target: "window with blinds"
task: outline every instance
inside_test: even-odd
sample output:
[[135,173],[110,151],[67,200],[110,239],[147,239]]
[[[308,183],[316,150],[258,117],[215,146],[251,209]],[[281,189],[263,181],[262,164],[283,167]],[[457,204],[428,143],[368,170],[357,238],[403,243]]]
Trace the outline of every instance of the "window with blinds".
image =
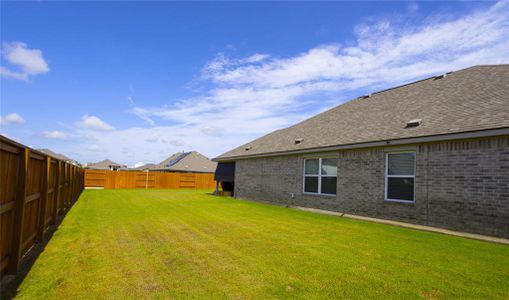
[[416,155],[415,151],[408,151],[406,152],[398,152],[386,153],[386,165],[385,188],[385,201],[411,202],[415,202],[415,159]]

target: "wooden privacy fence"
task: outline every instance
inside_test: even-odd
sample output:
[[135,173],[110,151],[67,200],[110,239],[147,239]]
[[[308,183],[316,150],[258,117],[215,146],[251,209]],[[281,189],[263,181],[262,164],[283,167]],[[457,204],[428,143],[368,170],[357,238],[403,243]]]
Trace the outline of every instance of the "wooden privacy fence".
[[85,187],[93,187],[109,189],[126,188],[195,188],[200,189],[215,188],[214,174],[204,173],[185,173],[163,172],[124,171],[97,170],[85,169]]
[[52,225],[57,223],[57,219],[63,215],[76,201],[84,187],[84,174],[83,169],[69,163],[61,161],[29,148],[4,137],[0,135],[0,275],[7,273],[13,274],[17,272],[21,260],[34,244],[43,241],[46,230]]

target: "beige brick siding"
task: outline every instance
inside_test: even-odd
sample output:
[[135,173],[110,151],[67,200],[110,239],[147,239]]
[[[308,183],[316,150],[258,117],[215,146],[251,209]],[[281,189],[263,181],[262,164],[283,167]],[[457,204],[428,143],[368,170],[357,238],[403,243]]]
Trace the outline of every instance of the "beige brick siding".
[[[337,196],[310,195],[302,193],[302,180],[303,160],[311,155],[298,155],[240,160],[236,161],[235,192],[236,197],[288,205],[294,205],[324,209],[360,215],[433,226],[469,232],[509,238],[509,137],[412,145],[407,146],[349,150],[327,153],[338,158]],[[385,168],[385,152],[400,149],[414,149],[416,154],[415,203],[400,203],[384,201]],[[326,154],[314,154],[321,157]]]

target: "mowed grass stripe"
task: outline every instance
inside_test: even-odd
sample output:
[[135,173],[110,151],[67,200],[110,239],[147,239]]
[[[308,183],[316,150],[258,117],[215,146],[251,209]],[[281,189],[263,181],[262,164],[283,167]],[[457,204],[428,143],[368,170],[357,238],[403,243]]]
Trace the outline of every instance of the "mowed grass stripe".
[[68,214],[20,287],[17,295],[21,298],[94,298],[101,297],[124,298],[230,298],[239,299],[294,298],[478,298],[506,299],[509,295],[509,247],[501,245],[380,224],[317,214],[253,202],[213,196],[202,190],[86,190]]

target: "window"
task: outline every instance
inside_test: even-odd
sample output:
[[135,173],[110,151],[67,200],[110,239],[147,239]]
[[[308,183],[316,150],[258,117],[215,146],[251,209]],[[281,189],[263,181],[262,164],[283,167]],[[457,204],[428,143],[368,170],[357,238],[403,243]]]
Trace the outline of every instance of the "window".
[[317,158],[315,159],[306,159],[304,162],[304,185],[303,189],[305,193],[336,195],[337,177],[337,158]]
[[389,201],[408,202],[414,202],[415,162],[415,151],[407,151],[405,152],[400,152],[386,153],[386,169],[385,192],[385,200]]

